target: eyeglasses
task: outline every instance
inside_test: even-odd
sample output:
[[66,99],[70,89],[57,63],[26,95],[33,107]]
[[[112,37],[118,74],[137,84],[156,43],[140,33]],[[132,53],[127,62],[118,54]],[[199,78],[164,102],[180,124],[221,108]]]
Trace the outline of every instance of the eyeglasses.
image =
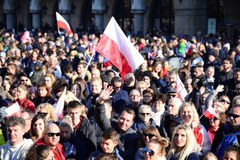
[[53,137],[54,135],[58,137],[59,135],[60,137],[60,133],[48,133],[46,134],[50,137]]
[[139,113],[140,115],[145,116],[145,115],[148,116],[151,114],[149,113]]
[[149,156],[153,156],[154,155],[154,151],[148,148],[143,148],[143,152],[144,154],[149,153]]
[[221,102],[225,103],[230,104],[230,102],[224,99],[220,99],[219,102]]
[[176,97],[178,95],[174,94],[168,94],[169,97]]
[[38,114],[44,116],[45,118],[48,114],[49,113],[42,112],[38,112]]
[[152,137],[157,137],[155,135],[151,134],[144,134],[145,139],[147,137],[150,139],[154,138]]
[[233,117],[235,119],[240,117],[240,115],[238,115],[231,113],[229,113],[225,114],[229,117]]
[[215,121],[220,120],[216,117],[212,117],[214,118],[210,119],[210,121]]

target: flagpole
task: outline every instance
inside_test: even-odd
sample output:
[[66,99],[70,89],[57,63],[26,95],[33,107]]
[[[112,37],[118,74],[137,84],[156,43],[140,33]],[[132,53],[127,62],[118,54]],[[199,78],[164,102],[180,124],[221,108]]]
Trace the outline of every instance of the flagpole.
[[91,56],[88,62],[83,75],[82,78],[83,80],[85,76],[88,68],[92,60],[94,55],[95,55],[95,51],[94,51]]

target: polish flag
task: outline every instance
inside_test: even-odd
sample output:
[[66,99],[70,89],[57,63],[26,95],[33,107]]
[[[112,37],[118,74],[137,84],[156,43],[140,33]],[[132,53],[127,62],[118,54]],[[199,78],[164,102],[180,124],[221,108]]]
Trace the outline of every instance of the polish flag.
[[186,54],[189,56],[191,56],[192,52],[192,50],[196,48],[195,44],[192,44],[192,43],[188,41],[186,45]]
[[59,119],[62,119],[63,115],[64,104],[66,95],[66,88],[65,86],[64,90],[56,103],[53,105],[55,109],[55,112]]
[[178,97],[182,100],[185,100],[185,98],[187,95],[188,94],[186,89],[180,78],[178,74],[177,73],[176,86],[176,90],[178,94],[180,97]]
[[17,102],[13,104],[5,109],[5,112],[7,117],[16,116],[20,117],[21,111],[21,110],[20,106]]
[[66,20],[57,12],[56,12],[57,26],[59,28],[61,28],[67,31],[68,34],[72,33],[71,27],[70,26]]
[[213,107],[209,106],[211,107],[207,107],[209,108],[204,112],[204,116],[209,119],[212,119],[216,114],[216,113]]
[[144,59],[142,56],[128,39],[117,23],[113,16],[107,26],[97,46],[96,47],[96,51],[106,58],[113,64],[118,68],[121,73],[122,80],[125,76],[128,73],[133,71],[139,67],[142,63]]

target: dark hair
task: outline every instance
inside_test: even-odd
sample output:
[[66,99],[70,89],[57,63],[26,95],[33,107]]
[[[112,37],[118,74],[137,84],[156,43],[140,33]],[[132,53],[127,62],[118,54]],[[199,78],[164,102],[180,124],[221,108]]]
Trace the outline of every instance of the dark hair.
[[239,160],[240,154],[240,147],[238,146],[231,146],[227,147],[225,151],[224,152],[224,153],[231,152],[236,152],[237,154],[238,159],[236,160]]
[[102,135],[102,138],[106,139],[110,139],[114,141],[118,141],[119,140],[119,136],[116,130],[112,128],[108,128],[110,129],[105,130]]
[[15,116],[11,116],[13,117],[10,117],[7,119],[6,126],[9,127],[20,125],[22,128],[25,128],[26,123],[24,119],[20,117]]
[[37,115],[33,117],[31,124],[30,131],[30,135],[32,136],[36,136],[36,134],[33,128],[33,126],[34,126],[36,121],[40,119],[42,119],[44,123],[44,128],[47,126],[48,122],[44,115],[40,114],[37,114]]
[[100,156],[96,159],[99,160],[118,160],[118,157],[113,153],[104,153],[100,154]]
[[65,91],[64,90],[64,88],[67,87],[68,89],[68,85],[66,81],[64,80],[66,79],[60,78],[58,79],[54,82],[54,83],[52,87],[52,91],[56,94],[59,92]]
[[124,108],[121,113],[122,114],[124,112],[126,112],[132,115],[133,115],[133,121],[135,121],[136,117],[136,115],[133,109],[129,108]]
[[49,151],[51,150],[50,146],[43,144],[41,145],[36,146],[36,150],[38,158],[38,160],[42,160],[48,157],[49,155]]
[[155,102],[156,101],[162,101],[164,104],[166,101],[166,95],[162,93],[158,93],[156,96]]

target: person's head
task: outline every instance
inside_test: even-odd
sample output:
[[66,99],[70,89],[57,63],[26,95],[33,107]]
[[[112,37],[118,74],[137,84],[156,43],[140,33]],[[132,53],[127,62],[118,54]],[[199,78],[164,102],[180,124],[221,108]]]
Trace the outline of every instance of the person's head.
[[182,105],[182,101],[178,98],[174,97],[176,98],[171,98],[168,103],[168,107],[167,108],[169,115],[176,116],[177,116],[178,113],[181,105]]
[[100,78],[100,76],[101,74],[99,69],[95,68],[96,69],[92,69],[91,74],[92,79],[93,78],[98,77],[96,78]]
[[229,119],[230,117],[230,123],[234,126],[239,126],[240,124],[240,105],[236,105],[231,108],[229,113],[227,115]]
[[153,101],[155,97],[154,98],[155,95],[154,90],[149,88],[143,91],[143,101],[145,104],[149,104]]
[[143,81],[138,81],[136,85],[136,90],[137,88],[140,92],[142,96],[143,94],[143,92],[146,88],[147,90],[147,84]]
[[44,75],[43,82],[45,82],[48,87],[51,88],[52,88],[52,86],[55,82],[56,80],[54,75],[50,73],[48,73]]
[[150,143],[148,143],[146,148],[143,149],[144,154],[145,156],[145,160],[158,160],[160,156],[161,157],[165,157],[166,155],[166,148],[169,144],[168,140],[165,138],[161,137],[159,138],[153,139],[148,142]]
[[198,150],[198,146],[197,143],[196,138],[190,126],[183,124],[179,124],[175,129],[172,135],[171,146],[170,145],[170,150],[169,154],[176,154],[176,152],[180,152],[180,159],[183,159],[190,154],[190,153],[195,152]]
[[135,85],[136,78],[135,77],[134,73],[130,73],[126,74],[126,75],[124,79],[124,84],[127,86],[131,87]]
[[117,124],[118,122],[118,127],[123,131],[127,131],[133,124],[135,120],[135,116],[136,118],[134,110],[129,108],[124,108],[126,109],[123,109],[118,119]]
[[218,129],[220,126],[221,125],[226,123],[226,117],[225,113],[221,112],[216,112],[216,114],[213,118],[212,117],[209,121],[210,128],[211,127],[215,129]]
[[222,62],[223,66],[223,70],[224,72],[228,72],[232,69],[233,65],[233,61],[231,57],[227,57],[223,59],[223,64]]
[[177,71],[173,70],[171,71],[169,71],[167,77],[167,79],[168,83],[175,82],[176,82],[177,78]]
[[230,99],[227,95],[223,95],[219,98],[219,102],[222,103],[223,108],[224,106],[225,111],[227,111],[231,103]]
[[24,119],[25,121],[25,132],[28,132],[29,131],[31,127],[32,119],[33,118],[35,114],[30,110],[26,109],[25,109],[21,111],[21,113],[20,117]]
[[74,127],[78,125],[80,122],[81,116],[86,116],[86,107],[81,103],[77,101],[70,101],[67,106],[67,111],[69,116],[71,117],[72,121]]
[[215,73],[215,68],[213,66],[209,66],[208,68],[207,66],[206,72],[205,70],[206,75],[208,78],[213,77],[214,77]]
[[90,83],[90,87],[91,93],[95,95],[95,94],[99,94],[101,92],[102,88],[102,81],[100,77],[95,77],[91,79]]
[[165,108],[166,96],[164,94],[160,93],[159,92],[156,96],[155,101],[152,107],[152,109],[154,112],[158,112],[162,109]]
[[85,62],[80,62],[77,67],[77,73],[80,74],[84,73],[85,70],[87,65]]
[[26,124],[24,119],[20,117],[13,116],[8,118],[6,123],[7,129],[7,133],[9,140],[10,144],[14,146],[22,142],[23,140],[23,136],[25,133],[25,126]]
[[162,69],[163,65],[162,67],[162,62],[160,60],[156,60],[153,64],[152,66],[152,70],[155,72],[160,73]]
[[118,144],[119,136],[116,130],[112,128],[105,130],[102,135],[101,146],[102,149],[104,153],[113,153],[115,148]]
[[120,89],[122,85],[122,82],[121,78],[116,76],[117,77],[113,77],[111,80],[111,85],[112,85],[115,92],[118,92]]
[[54,123],[51,123],[47,125],[44,131],[44,138],[45,144],[46,144],[51,147],[53,148],[56,147],[57,143],[58,144],[60,140],[60,130],[58,126]]
[[143,130],[142,135],[143,141],[145,145],[151,140],[154,139],[159,138],[161,137],[159,132],[157,128],[153,126],[149,126],[147,127]]
[[200,64],[201,65],[196,65],[193,69],[193,73],[194,77],[197,77],[195,78],[201,77],[204,73],[204,69],[202,65]]
[[33,117],[30,130],[30,135],[33,137],[41,138],[43,136],[45,127],[46,127],[48,122],[47,121],[47,120],[44,115],[40,114],[37,114],[37,115]]
[[137,89],[132,89],[129,94],[129,99],[132,104],[139,104],[139,103],[141,99],[141,95],[139,90]]
[[50,147],[50,146],[43,144],[41,145],[37,145],[36,147],[36,151],[38,160],[53,160],[54,158],[54,154]]
[[81,90],[81,85],[78,83],[74,83],[73,85],[72,83],[71,89],[72,93],[78,98],[81,97],[82,89]]
[[191,102],[184,102],[181,107],[179,111],[179,116],[183,121],[183,123],[189,125],[193,123],[191,122],[199,122],[199,116],[195,107],[193,103]]
[[116,154],[112,153],[103,153],[101,154],[100,154],[99,158],[98,156],[96,160],[118,160],[118,158]]
[[239,160],[240,158],[240,151],[239,147],[235,146],[230,146],[224,151],[223,160]]
[[46,97],[50,97],[51,96],[50,89],[45,82],[41,83],[37,86],[37,92],[38,96],[42,98]]
[[61,135],[61,140],[66,141],[70,139],[71,137],[72,132],[73,132],[72,128],[70,124],[66,122],[61,122],[59,126]]
[[203,160],[218,160],[218,159],[215,154],[211,153],[213,152],[208,152],[203,158]]
[[70,86],[67,85],[69,85],[64,78],[60,78],[56,79],[56,80],[52,86],[52,91],[55,95],[56,98],[59,99],[61,95],[64,91],[65,87],[66,89]]
[[149,123],[151,116],[151,106],[147,105],[141,105],[140,107],[139,105],[138,112],[139,115],[138,116],[142,122],[143,121],[145,123]]
[[20,77],[20,83],[25,85],[30,86],[32,85],[31,81],[27,76],[26,74],[21,74]]
[[56,122],[58,119],[56,114],[55,111],[54,107],[49,103],[40,103],[42,104],[38,105],[35,111],[36,114],[40,114],[44,115],[47,120],[50,121]]
[[240,68],[236,68],[234,71],[234,79],[236,83],[240,82]]
[[193,89],[192,80],[192,78],[188,78],[186,79],[184,84],[186,89],[188,93],[191,93]]
[[149,71],[145,71],[143,74],[143,79],[142,80],[148,85],[146,86],[150,86],[152,82],[151,83],[152,79],[152,75],[153,76],[151,72]]
[[21,100],[25,98],[27,98],[28,92],[28,87],[25,85],[22,84],[18,86],[17,89],[17,97],[20,101]]

